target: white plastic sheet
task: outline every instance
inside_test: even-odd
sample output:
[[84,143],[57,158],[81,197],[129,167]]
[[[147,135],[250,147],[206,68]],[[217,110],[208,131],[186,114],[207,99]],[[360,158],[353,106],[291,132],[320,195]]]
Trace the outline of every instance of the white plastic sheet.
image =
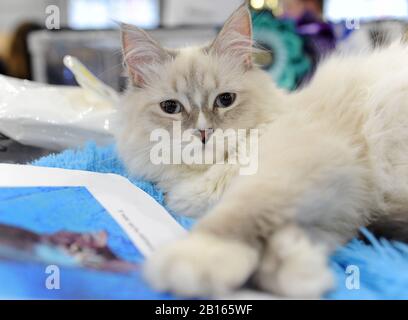
[[0,75],[0,132],[9,137],[23,144],[59,151],[68,148],[81,146],[91,140],[99,144],[108,144],[113,142],[113,135],[111,125],[113,117],[116,112],[115,104],[107,99],[100,98],[88,90],[79,87],[53,86],[8,77]]

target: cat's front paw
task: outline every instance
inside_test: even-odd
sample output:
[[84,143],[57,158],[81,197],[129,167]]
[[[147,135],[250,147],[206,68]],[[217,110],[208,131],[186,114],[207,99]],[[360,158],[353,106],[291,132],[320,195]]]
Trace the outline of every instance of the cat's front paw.
[[182,296],[195,297],[215,296],[227,293],[243,285],[251,275],[255,269],[258,263],[258,252],[253,248],[240,242],[221,238],[206,234],[193,234],[185,239],[160,250],[149,259],[145,265],[144,270],[144,275],[153,288],[160,291],[169,291]]

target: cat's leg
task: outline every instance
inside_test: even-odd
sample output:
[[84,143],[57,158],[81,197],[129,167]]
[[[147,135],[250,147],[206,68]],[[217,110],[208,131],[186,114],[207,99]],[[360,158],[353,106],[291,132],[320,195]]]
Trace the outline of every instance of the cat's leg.
[[[367,199],[367,172],[363,162],[357,157],[359,150],[349,146],[347,141],[340,137],[332,136],[319,127],[295,126],[292,120],[267,137],[268,148],[266,154],[261,155],[258,175],[246,177],[240,177],[232,183],[220,203],[213,208],[210,213],[201,220],[189,236],[184,240],[160,251],[147,263],[146,274],[151,283],[157,288],[171,291],[185,295],[214,295],[238,288],[244,284],[258,269],[265,248],[272,250],[279,239],[288,239],[285,245],[285,252],[296,252],[285,260],[281,254],[277,254],[282,267],[275,269],[280,277],[286,279],[300,279],[304,274],[301,264],[313,262],[319,267],[317,272],[304,280],[309,289],[296,288],[295,282],[287,292],[275,284],[265,285],[266,289],[293,296],[300,295],[313,298],[322,295],[331,284],[327,262],[328,254],[317,245],[313,233],[304,233],[296,229],[285,229],[289,226],[300,226],[301,230],[314,230],[327,234],[328,238],[324,240],[324,245],[341,243],[354,236],[366,217]],[[303,255],[295,254],[304,251]]]
[[324,243],[314,243],[304,229],[294,224],[290,224],[283,227],[269,237],[266,243],[259,266],[253,278],[253,281],[257,287],[263,290],[277,294],[281,296],[293,298],[320,298],[321,294],[332,288],[334,282],[332,274],[328,266],[328,261],[329,248]]
[[[234,193],[234,201],[225,201],[219,204],[207,217],[203,218],[186,238],[160,250],[145,264],[145,275],[154,288],[161,291],[169,291],[185,296],[215,296],[225,294],[239,288],[247,282],[255,272],[261,288],[270,292],[290,297],[317,298],[329,289],[333,283],[327,262],[328,256],[328,247],[312,240],[306,232],[295,224],[290,213],[284,214],[275,213],[267,194],[253,194],[249,200],[244,194]],[[278,286],[287,282],[289,287]],[[283,213],[287,210],[281,207]]]
[[[161,291],[170,291],[185,296],[214,296],[226,294],[242,286],[251,277],[258,267],[263,243],[258,238],[259,228],[263,228],[262,218],[256,219],[256,211],[260,213],[262,205],[268,205],[259,198],[262,194],[254,195],[251,201],[246,201],[245,197],[239,196],[236,199],[233,191],[226,199],[219,204],[206,216],[201,220],[186,238],[162,248],[149,259],[145,265],[144,270],[145,277],[154,288]],[[270,222],[264,225],[269,230]],[[256,202],[260,203],[257,207],[253,207]],[[270,231],[264,230],[261,233]],[[270,208],[265,208],[267,212]]]
[[[322,295],[332,284],[329,268],[327,264],[328,254],[325,248],[313,242],[300,228],[290,227],[296,225],[293,213],[297,209],[291,206],[274,204],[269,194],[250,194],[250,198],[244,194],[246,189],[237,188],[242,191],[233,195],[233,199],[229,196],[200,221],[196,227],[186,238],[158,251],[145,265],[145,275],[154,288],[163,291],[169,291],[185,296],[211,296],[224,294],[243,286],[257,270],[262,288],[275,293],[293,297],[316,298]],[[285,284],[288,279],[290,287],[283,287],[278,284]],[[258,189],[267,186],[259,184]],[[264,278],[274,277],[267,281]],[[296,283],[297,278],[303,280]],[[329,207],[326,213],[330,214]],[[342,192],[336,188],[336,192]]]

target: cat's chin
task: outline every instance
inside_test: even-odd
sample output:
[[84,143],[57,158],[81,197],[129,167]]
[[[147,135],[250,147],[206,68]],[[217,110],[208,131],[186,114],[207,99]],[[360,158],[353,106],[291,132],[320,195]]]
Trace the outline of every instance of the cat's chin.
[[213,164],[183,164],[184,168],[186,168],[186,169],[198,172],[203,172],[208,170]]
[[[198,161],[186,161],[182,160],[180,166],[184,169],[195,171],[202,172],[206,171],[215,165],[223,165],[227,163],[227,156],[222,152],[216,153],[209,151],[211,152],[204,152],[202,157],[201,158],[200,156]],[[188,159],[186,160],[190,160],[192,159]]]

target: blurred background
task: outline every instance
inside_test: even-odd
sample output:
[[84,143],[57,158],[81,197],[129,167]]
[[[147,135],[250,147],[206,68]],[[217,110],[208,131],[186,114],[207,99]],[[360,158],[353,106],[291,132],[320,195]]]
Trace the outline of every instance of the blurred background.
[[[120,93],[126,87],[126,75],[123,69],[117,21],[130,23],[149,30],[154,38],[166,46],[173,47],[210,41],[233,10],[242,4],[242,0],[33,0],[0,0],[0,74],[15,78],[33,80],[40,83],[56,85],[77,85],[74,75],[63,63],[63,56],[68,55],[75,56],[101,81]],[[405,38],[408,30],[408,0],[247,0],[252,11],[255,40],[266,51],[255,56],[255,61],[266,70],[280,87],[290,91],[300,88],[308,82],[321,59],[334,51],[346,52],[361,51],[385,45],[398,38]],[[13,140],[4,137],[8,144],[0,144],[0,150],[7,150],[9,156],[0,155],[0,160],[23,161],[27,158],[20,145],[15,154],[24,154],[20,160],[13,152]]]
[[[20,78],[29,79],[52,84],[76,84],[73,75],[62,65],[62,57],[68,53],[76,56],[102,80],[117,90],[123,90],[124,85],[118,33],[116,21],[127,22],[152,31],[153,36],[169,47],[210,40],[231,12],[241,4],[243,0],[41,0],[1,0],[0,5],[0,67],[1,73]],[[320,57],[333,50],[356,50],[384,44],[406,32],[408,13],[408,0],[250,0],[249,4],[253,10],[255,36],[259,44],[271,53],[256,58],[268,70],[281,86],[291,90],[296,88],[309,77]],[[48,18],[51,25],[46,26]],[[57,21],[50,18],[58,17]]]

